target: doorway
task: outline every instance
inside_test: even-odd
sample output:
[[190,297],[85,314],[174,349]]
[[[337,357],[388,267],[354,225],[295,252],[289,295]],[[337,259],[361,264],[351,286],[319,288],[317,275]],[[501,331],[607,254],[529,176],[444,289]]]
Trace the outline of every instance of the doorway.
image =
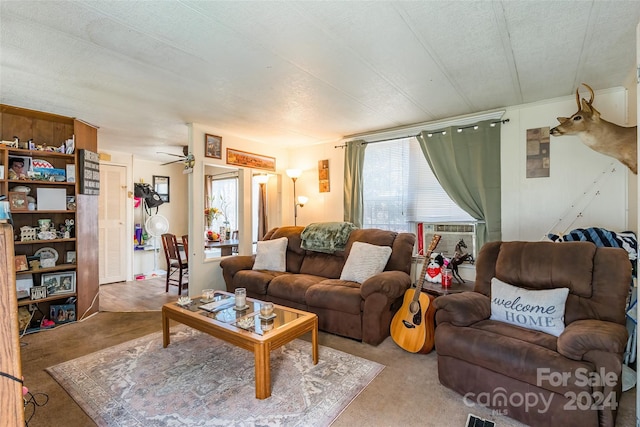
[[127,244],[126,216],[127,190],[126,180],[127,176],[127,167],[101,163],[100,171],[99,216],[98,220],[99,236],[99,285],[104,284],[125,281],[127,277],[127,266],[126,253],[123,249]]

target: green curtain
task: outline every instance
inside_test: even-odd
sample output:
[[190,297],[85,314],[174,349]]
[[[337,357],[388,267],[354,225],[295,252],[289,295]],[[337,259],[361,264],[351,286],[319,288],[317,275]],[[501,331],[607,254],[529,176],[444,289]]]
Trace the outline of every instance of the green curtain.
[[363,222],[363,196],[362,179],[364,160],[364,156],[366,145],[363,140],[347,141],[345,149],[344,178],[344,221],[352,223],[361,229]]
[[478,221],[476,232],[476,246],[480,249],[485,242],[501,240],[501,188],[500,165],[500,122],[491,127],[492,120],[477,123],[478,129],[466,128],[461,132],[457,132],[457,127],[448,128],[437,132],[422,132],[417,138],[424,155],[440,184],[454,202]]

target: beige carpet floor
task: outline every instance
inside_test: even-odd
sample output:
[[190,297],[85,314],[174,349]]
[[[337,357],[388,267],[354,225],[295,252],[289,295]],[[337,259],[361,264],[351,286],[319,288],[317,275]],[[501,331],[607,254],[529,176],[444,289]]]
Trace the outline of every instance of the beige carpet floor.
[[[425,355],[409,353],[401,349],[389,338],[376,347],[348,339],[320,332],[320,344],[383,364],[385,368],[345,410],[332,425],[336,427],[375,426],[464,426],[468,413],[495,420],[498,427],[523,425],[503,416],[493,415],[491,411],[477,406],[472,408],[465,406],[462,396],[439,385],[437,373],[437,361],[435,352]],[[26,385],[34,392],[43,392],[49,395],[49,402],[44,406],[37,408],[29,426],[33,427],[59,425],[71,427],[82,427],[95,425],[69,396],[45,370],[47,367],[154,332],[161,331],[160,312],[102,312],[84,321],[26,336],[21,340],[23,367]],[[636,424],[635,402],[636,388],[623,394],[620,402],[617,426],[630,427]],[[175,288],[169,293],[176,294]]]

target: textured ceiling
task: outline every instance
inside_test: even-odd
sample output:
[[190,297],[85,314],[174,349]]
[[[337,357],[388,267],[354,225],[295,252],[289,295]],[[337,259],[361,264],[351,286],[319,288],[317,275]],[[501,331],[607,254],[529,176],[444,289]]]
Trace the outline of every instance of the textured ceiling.
[[187,140],[186,122],[197,122],[220,130],[222,135],[234,135],[267,144],[292,146],[339,140],[343,136],[450,117],[568,95],[583,81],[598,89],[621,86],[635,68],[635,28],[640,19],[640,1],[521,1],[323,2],[121,1],[1,1],[0,6],[0,99],[1,103],[77,117],[100,127],[99,147],[147,155],[161,149],[178,153]]

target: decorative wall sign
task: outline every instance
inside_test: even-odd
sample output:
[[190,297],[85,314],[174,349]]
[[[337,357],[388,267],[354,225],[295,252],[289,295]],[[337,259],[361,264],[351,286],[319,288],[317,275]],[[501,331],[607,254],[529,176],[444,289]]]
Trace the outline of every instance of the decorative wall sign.
[[527,129],[526,141],[527,155],[526,178],[550,177],[550,127],[544,127],[543,128]]
[[87,195],[99,195],[100,184],[99,161],[99,155],[96,153],[82,148],[79,152],[79,193]]
[[324,192],[330,192],[329,169],[329,159],[325,160],[318,161],[319,192],[323,193]]
[[222,138],[218,136],[207,134],[205,134],[205,156],[208,157],[220,159],[222,158],[221,154],[222,142],[221,144]]
[[258,169],[262,169],[274,172],[276,171],[276,159],[273,157],[256,154],[234,149],[227,148],[227,154],[226,163],[232,165],[240,166]]

